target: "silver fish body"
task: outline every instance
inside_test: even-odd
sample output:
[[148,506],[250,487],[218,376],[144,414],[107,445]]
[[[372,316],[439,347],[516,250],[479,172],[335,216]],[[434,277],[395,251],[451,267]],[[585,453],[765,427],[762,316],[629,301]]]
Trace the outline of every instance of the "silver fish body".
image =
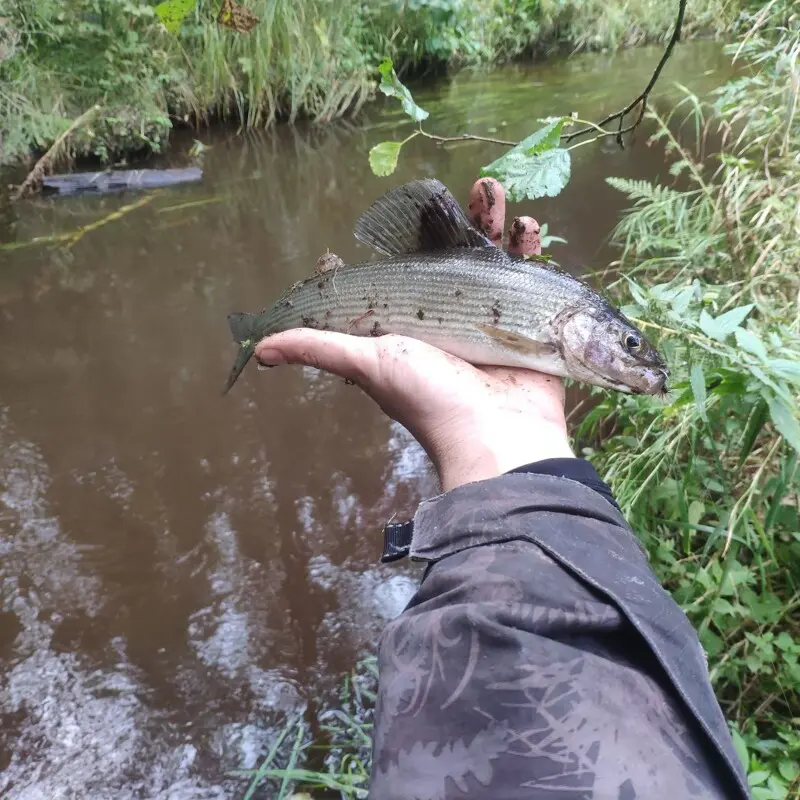
[[449,191],[438,181],[425,179],[400,186],[378,199],[357,221],[355,236],[387,257],[377,261],[347,266],[330,253],[319,262],[317,274],[289,288],[270,308],[257,315],[243,313],[229,314],[229,326],[241,349],[226,384],[227,393],[254,352],[256,343],[268,335],[302,327],[366,336],[398,334],[419,339],[474,364],[528,368],[626,392],[657,394],[665,391],[668,369],[640,331],[591,287],[550,263],[511,256],[493,245],[471,225]]
[[[511,257],[497,247],[447,250],[431,253],[403,255],[381,261],[347,266],[314,276],[291,288],[262,318],[257,333],[258,338],[294,328],[305,327],[364,336],[379,336],[390,333],[417,338],[474,364],[525,367],[567,377],[569,373],[562,355],[549,344],[557,339],[554,326],[563,310],[582,304],[605,305],[601,297],[568,274],[525,260]],[[511,335],[500,339],[494,330],[503,331]],[[514,347],[514,334],[519,335],[519,346]]]

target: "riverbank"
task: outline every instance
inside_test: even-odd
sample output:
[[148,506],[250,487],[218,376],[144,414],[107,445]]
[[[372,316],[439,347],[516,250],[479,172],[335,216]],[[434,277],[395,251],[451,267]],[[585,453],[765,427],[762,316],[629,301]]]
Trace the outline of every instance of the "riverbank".
[[[217,0],[199,0],[175,36],[164,28],[150,3],[139,0],[20,0],[14,3],[0,0],[0,165],[24,161],[46,149],[79,116],[97,103],[101,108],[94,121],[71,135],[68,146],[71,155],[92,156],[107,164],[164,148],[176,126],[198,128],[211,120],[225,120],[249,130],[267,127],[280,119],[308,118],[322,122],[356,112],[375,95],[375,67],[383,57],[391,57],[400,73],[410,77],[458,67],[487,65],[564,50],[613,49],[662,40],[670,36],[678,4],[659,0],[587,0],[491,0],[476,11],[466,0],[409,0],[405,2],[364,3],[359,0],[252,0],[244,4],[259,21],[248,33],[238,33],[217,23]],[[684,37],[725,34],[736,22],[740,0],[698,0],[689,5],[683,27]]]

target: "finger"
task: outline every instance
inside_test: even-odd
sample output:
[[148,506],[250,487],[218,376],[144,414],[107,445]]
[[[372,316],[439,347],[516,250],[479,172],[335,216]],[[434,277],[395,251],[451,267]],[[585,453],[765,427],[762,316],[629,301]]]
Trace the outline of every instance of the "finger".
[[505,218],[505,190],[500,182],[492,178],[484,178],[479,180],[473,185],[470,197],[469,210],[470,220],[496,245],[501,247]]
[[540,226],[536,220],[528,216],[516,217],[509,230],[509,243],[508,252],[517,255],[541,255],[541,247]]
[[301,328],[283,332],[263,339],[256,347],[255,356],[263,365],[299,364],[324,370],[353,381],[362,386],[369,386],[376,374],[376,353],[375,340],[340,333]]

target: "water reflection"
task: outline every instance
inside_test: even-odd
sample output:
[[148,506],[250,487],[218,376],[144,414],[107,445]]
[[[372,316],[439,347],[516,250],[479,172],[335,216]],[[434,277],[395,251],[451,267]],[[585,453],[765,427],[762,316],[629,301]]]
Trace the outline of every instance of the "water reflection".
[[[328,699],[361,653],[372,651],[383,624],[403,607],[415,585],[416,567],[377,565],[380,527],[394,515],[403,516],[437,489],[425,457],[403,429],[387,421],[354,387],[307,369],[248,370],[228,398],[219,395],[234,352],[223,323],[229,310],[256,310],[306,273],[326,247],[348,260],[367,256],[350,234],[356,215],[389,184],[370,175],[365,155],[371,144],[393,135],[394,112],[388,107],[357,126],[281,128],[269,135],[240,137],[210,132],[204,184],[162,194],[146,206],[84,236],[72,249],[35,247],[0,254],[0,666],[0,796],[11,798],[216,798],[236,794],[227,769],[254,766],[289,713],[314,711]],[[656,51],[462,76],[418,95],[432,109],[432,129],[450,133],[499,127],[511,139],[529,132],[533,120],[570,104],[592,114],[626,99]],[[605,175],[651,176],[664,169],[659,152],[639,146],[624,152],[610,148],[576,150],[575,177],[564,195],[514,212],[532,212],[570,243],[553,251],[571,269],[604,262],[604,244],[622,202],[604,182]],[[479,166],[497,154],[491,144],[442,148],[416,140],[405,150],[392,183],[434,173],[464,198]],[[129,196],[28,203],[4,236],[21,241],[77,228],[124,206]],[[673,77],[719,63],[717,50],[686,47],[671,67]]]

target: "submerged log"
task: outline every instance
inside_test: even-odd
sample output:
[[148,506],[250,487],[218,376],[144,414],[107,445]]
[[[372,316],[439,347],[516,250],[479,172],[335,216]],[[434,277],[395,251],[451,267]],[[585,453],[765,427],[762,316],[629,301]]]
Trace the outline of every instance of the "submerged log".
[[62,195],[68,195],[86,193],[108,193],[129,190],[147,190],[201,181],[203,173],[202,168],[190,167],[192,168],[153,169],[118,171],[108,171],[89,173],[79,173],[47,176],[43,178],[43,189],[57,192]]
[[39,190],[41,186],[42,179],[51,168],[61,153],[62,149],[72,133],[91,120],[100,109],[100,105],[94,105],[72,122],[66,130],[59,135],[48,150],[36,163],[34,167],[12,195],[10,200],[15,201]]

